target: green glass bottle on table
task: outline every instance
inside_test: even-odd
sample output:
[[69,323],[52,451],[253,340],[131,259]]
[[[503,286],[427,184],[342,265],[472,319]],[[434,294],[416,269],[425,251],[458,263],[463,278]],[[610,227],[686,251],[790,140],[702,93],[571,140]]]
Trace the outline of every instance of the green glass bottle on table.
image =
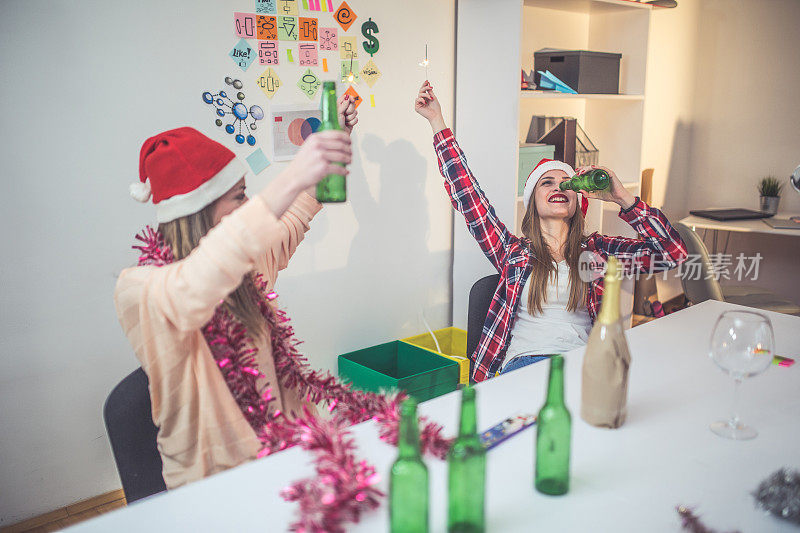
[[462,398],[459,433],[448,455],[448,533],[470,533],[483,532],[485,528],[484,506],[485,488],[486,452],[480,440],[477,430],[475,391],[471,386],[462,390]]
[[[338,120],[338,114],[336,88],[333,81],[323,81],[321,104],[321,123],[317,131],[342,130]],[[323,203],[344,202],[347,200],[346,189],[346,176],[337,174],[329,174],[318,183],[316,187],[316,197],[318,201]]]
[[608,188],[611,182],[611,177],[605,170],[599,169],[595,169],[587,173],[573,177],[568,181],[561,182],[559,186],[560,190],[564,191],[568,190],[594,192],[592,191],[604,190]]
[[390,521],[392,533],[424,533],[428,531],[429,496],[428,471],[420,456],[420,448],[416,400],[409,398],[403,402],[400,408],[400,418],[398,442],[398,458],[391,467],[390,488]]
[[560,355],[553,355],[550,360],[550,373],[546,400],[537,417],[536,457],[535,470],[535,488],[540,492],[550,495],[562,495],[569,491],[570,456],[571,440],[571,416],[564,402],[564,358]]

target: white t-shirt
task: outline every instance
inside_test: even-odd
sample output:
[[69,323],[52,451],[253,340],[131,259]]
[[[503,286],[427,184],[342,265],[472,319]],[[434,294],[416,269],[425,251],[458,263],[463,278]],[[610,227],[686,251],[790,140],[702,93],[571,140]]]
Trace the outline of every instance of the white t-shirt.
[[592,323],[584,302],[573,312],[567,311],[566,307],[569,297],[569,268],[565,260],[557,264],[558,277],[551,277],[547,286],[547,299],[543,304],[541,313],[533,316],[528,312],[529,278],[525,282],[522,290],[514,324],[511,331],[511,339],[506,354],[504,366],[516,357],[523,355],[536,355],[562,353],[585,345],[592,327]]

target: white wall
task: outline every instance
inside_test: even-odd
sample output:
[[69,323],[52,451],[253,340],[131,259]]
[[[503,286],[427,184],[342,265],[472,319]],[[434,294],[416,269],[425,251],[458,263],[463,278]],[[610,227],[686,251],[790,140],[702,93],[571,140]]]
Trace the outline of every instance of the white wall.
[[[651,44],[649,52],[643,165],[655,167],[654,200],[674,220],[682,219],[692,209],[735,206],[758,209],[758,195],[755,188],[757,180],[770,173],[785,179],[800,162],[800,108],[797,104],[797,88],[800,84],[800,56],[788,36],[795,34],[800,15],[800,3],[793,0],[742,0],[734,4],[721,0],[680,0],[678,9],[654,9],[651,26]],[[758,235],[732,234],[728,253],[762,254],[761,274],[757,283],[800,303],[800,286],[796,276],[800,253],[796,239]],[[779,207],[787,212],[800,213],[800,196],[786,184]]]
[[[253,0],[146,0],[134,3],[14,0],[0,3],[2,118],[2,231],[0,362],[0,527],[120,487],[101,417],[102,402],[115,384],[138,365],[115,317],[112,294],[117,272],[134,263],[133,234],[155,219],[153,208],[135,203],[127,194],[128,184],[138,178],[138,151],[145,137],[169,128],[189,124],[233,148],[232,140],[213,125],[213,112],[200,99],[202,91],[220,89],[227,74],[243,79],[248,103],[258,103],[268,111],[270,102],[253,82],[264,69],[255,63],[243,74],[226,55],[239,39],[232,34],[233,11],[253,12]],[[356,88],[368,100],[361,108],[347,205],[325,207],[277,287],[313,364],[335,370],[337,354],[422,331],[416,315],[423,308],[432,327],[449,326],[450,207],[441,184],[427,124],[413,112],[413,98],[425,74],[417,64],[429,43],[430,75],[446,108],[453,109],[454,1],[411,0],[400,3],[347,0],[359,17],[349,33],[360,37],[360,24],[369,16],[379,24],[380,50],[374,59],[384,75],[371,92],[364,83]],[[277,69],[284,83],[274,103],[308,102],[295,85],[302,69],[283,64]],[[258,190],[283,168],[278,163],[248,182],[251,190]],[[258,143],[266,148],[271,140],[262,126]],[[375,93],[377,107],[369,108],[369,92]],[[245,157],[252,150],[236,148],[237,154]]]
[[[500,220],[514,227],[516,182],[507,177],[517,175],[518,136],[508,125],[518,123],[520,62],[519,47],[521,28],[521,0],[495,0],[492,5],[492,17],[486,17],[487,3],[481,0],[458,0],[457,61],[456,114],[457,118],[456,133],[459,144],[467,157],[471,169],[479,179],[481,187],[494,207]],[[469,291],[474,282],[482,277],[496,272],[479,248],[475,240],[468,232],[462,215],[457,213],[453,224],[453,326],[466,329]],[[491,47],[486,48],[485,35],[492,35]],[[480,79],[484,83],[473,83]]]

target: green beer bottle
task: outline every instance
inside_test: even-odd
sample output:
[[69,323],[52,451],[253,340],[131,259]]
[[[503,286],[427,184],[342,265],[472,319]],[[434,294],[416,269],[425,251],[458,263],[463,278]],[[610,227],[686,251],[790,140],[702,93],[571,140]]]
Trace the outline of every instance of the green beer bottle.
[[475,391],[472,387],[467,387],[462,392],[461,412],[459,434],[453,444],[448,456],[448,533],[476,533],[485,531],[484,505],[485,491],[485,450],[480,441],[477,431]]
[[561,495],[568,492],[571,437],[571,416],[564,403],[564,376],[563,371],[564,361],[562,355],[553,355],[550,360],[550,374],[546,401],[539,413],[537,419],[536,457],[535,472],[535,488],[540,492],[550,495]]
[[580,175],[574,176],[568,181],[561,182],[559,186],[562,191],[570,190],[579,191],[581,190],[590,192],[599,190],[603,190],[609,187],[611,180],[610,175],[605,170],[599,169],[595,169],[587,173]]
[[428,471],[420,456],[419,435],[417,416],[417,401],[410,397],[402,403],[400,410],[400,418],[398,442],[398,458],[391,467],[390,488],[390,521],[392,533],[424,533],[428,531],[429,496],[428,491]]
[[[337,100],[335,83],[332,80],[323,82],[321,102],[321,123],[317,131],[337,130],[341,130],[338,118]],[[316,197],[319,202],[345,202],[347,198],[346,195],[346,176],[335,174],[329,174],[318,183],[316,187]]]

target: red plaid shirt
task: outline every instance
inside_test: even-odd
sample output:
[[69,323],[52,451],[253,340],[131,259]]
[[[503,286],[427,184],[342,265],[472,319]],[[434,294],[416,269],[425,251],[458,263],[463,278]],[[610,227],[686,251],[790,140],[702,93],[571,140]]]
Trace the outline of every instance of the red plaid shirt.
[[[471,356],[474,363],[473,379],[479,382],[493,376],[502,365],[523,287],[532,270],[530,266],[531,254],[527,240],[511,234],[497,216],[467,165],[466,159],[449,128],[434,135],[434,145],[447,192],[455,209],[464,215],[469,230],[486,256],[500,274],[500,281],[492,299],[477,349]],[[619,217],[629,223],[642,238],[636,239],[606,236],[595,232],[587,237],[583,245],[584,250],[595,252],[604,258],[613,254],[624,264],[632,265],[634,270],[645,272],[673,268],[684,261],[687,254],[685,245],[677,232],[670,224],[662,212],[645,204],[637,197],[633,206],[620,211]],[[589,284],[586,296],[586,306],[592,321],[596,318],[603,292],[603,280],[601,276]]]

